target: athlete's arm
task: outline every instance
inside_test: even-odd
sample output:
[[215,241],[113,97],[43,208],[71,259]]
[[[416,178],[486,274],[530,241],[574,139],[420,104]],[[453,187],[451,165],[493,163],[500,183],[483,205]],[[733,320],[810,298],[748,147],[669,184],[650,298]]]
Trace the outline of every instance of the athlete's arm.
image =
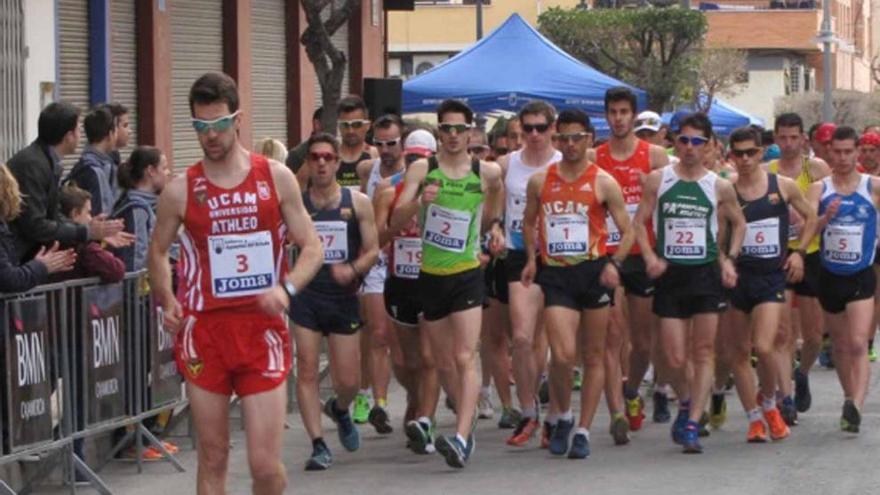
[[[638,244],[647,266],[659,260],[650,244],[646,224],[653,215],[656,205],[659,186],[662,176],[662,172],[655,170],[650,173],[644,181],[641,200],[629,228],[634,231],[635,239]],[[624,232],[624,237],[628,234]],[[652,275],[655,277],[660,275]]]
[[831,170],[828,164],[823,160],[818,158],[814,158],[809,160],[808,164],[809,170],[810,175],[814,182],[823,179],[831,174]]
[[165,187],[159,198],[156,213],[156,222],[148,248],[148,265],[151,289],[158,303],[163,309],[165,329],[173,332],[177,332],[183,316],[181,307],[173,294],[171,269],[169,261],[169,250],[171,245],[177,237],[185,213],[187,192],[186,187],[186,178],[185,174],[176,178]]
[[360,193],[356,194],[352,194],[353,204],[358,221],[361,238],[361,249],[359,257],[350,263],[353,270],[358,278],[364,277],[378,260],[379,254],[379,248],[376,224],[372,205],[368,197],[365,194]]
[[725,287],[732,288],[736,285],[737,277],[734,260],[741,251],[746,229],[746,222],[738,203],[733,185],[728,180],[719,178],[716,183],[718,198],[719,232],[723,227],[724,223],[728,223],[728,252],[722,252],[722,239],[718,239],[719,254],[718,258],[721,265],[722,282]]
[[800,250],[790,250],[783,267],[787,274],[787,282],[796,283],[803,279],[804,261],[804,251],[816,233],[817,219],[816,212],[807,201],[794,180],[786,177],[777,176],[780,190],[786,202],[804,219],[804,223],[799,241]]
[[830,203],[822,215],[818,217],[819,206],[824,184],[820,182],[813,182],[809,187],[807,191],[806,198],[812,210],[817,212],[816,235],[819,235],[831,219],[836,215],[840,202],[839,197]]
[[623,262],[629,253],[636,240],[636,232],[630,225],[630,219],[626,210],[626,206],[620,186],[612,176],[606,172],[600,171],[597,180],[598,190],[600,195],[599,197],[605,205],[608,212],[617,226],[619,232],[623,233],[620,243],[615,254],[614,259],[618,264]]
[[502,172],[500,166],[494,162],[481,162],[481,171],[480,175],[485,193],[485,197],[483,208],[481,232],[486,232],[495,224],[494,220],[500,217],[503,212],[504,194],[504,187],[502,177]]
[[[400,231],[419,211],[420,205],[419,190],[428,172],[428,160],[422,159],[411,164],[404,177],[404,185],[395,208],[391,216],[391,220],[388,229],[393,232]],[[435,185],[430,188],[435,189],[438,187]],[[436,189],[433,193],[436,195]]]
[[880,177],[871,177],[870,180],[871,181],[870,186],[872,194],[872,198],[873,202],[876,207],[880,208]]
[[649,152],[650,166],[652,170],[664,167],[669,164],[669,157],[666,152],[665,149],[657,145],[651,144],[649,148]]
[[394,188],[386,187],[388,188],[377,189],[374,196],[373,205],[378,238],[378,244],[380,248],[391,242],[394,234],[388,227],[389,215],[394,196]]
[[543,171],[532,174],[527,183],[526,196],[526,205],[524,210],[523,223],[523,231],[524,247],[527,258],[527,262],[521,274],[521,283],[527,287],[531,284],[536,273],[536,227],[540,206],[540,197],[546,178],[546,171]]
[[359,162],[356,167],[356,172],[360,182],[360,191],[366,194],[367,187],[367,183],[372,169],[373,159],[367,159]]

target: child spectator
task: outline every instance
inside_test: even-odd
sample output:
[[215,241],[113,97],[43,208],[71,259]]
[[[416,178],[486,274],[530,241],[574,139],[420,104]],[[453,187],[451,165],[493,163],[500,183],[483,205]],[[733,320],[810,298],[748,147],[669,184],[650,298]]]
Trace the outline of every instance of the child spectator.
[[55,242],[50,249],[41,246],[34,259],[21,265],[16,250],[16,243],[14,234],[10,230],[8,225],[21,211],[21,199],[17,181],[5,165],[0,164],[0,293],[25,292],[40,284],[47,282],[50,274],[71,270],[76,260],[76,255],[72,249],[58,250],[59,243]]
[[[73,270],[64,276],[63,280],[76,278],[99,277],[102,283],[115,283],[123,280],[125,273],[125,264],[110,252],[101,247],[100,243],[93,241],[88,241],[76,247],[77,259]],[[87,225],[92,221],[91,194],[75,185],[69,184],[61,189],[59,200],[62,214],[76,224]]]
[[133,234],[135,238],[133,245],[114,251],[125,263],[126,271],[137,271],[146,267],[147,252],[149,241],[156,219],[155,210],[159,195],[172,176],[165,155],[156,148],[149,146],[139,146],[131,154],[128,161],[121,164],[119,170],[119,184],[124,191],[114,206],[111,218],[124,220],[126,232]]

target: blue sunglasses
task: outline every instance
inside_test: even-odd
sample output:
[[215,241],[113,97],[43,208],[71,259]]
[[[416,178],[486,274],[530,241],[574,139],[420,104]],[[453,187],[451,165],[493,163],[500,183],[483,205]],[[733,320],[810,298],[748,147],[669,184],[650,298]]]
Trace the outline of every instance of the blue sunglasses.
[[705,145],[709,140],[708,138],[700,136],[691,136],[681,135],[676,138],[678,142],[683,145],[687,145],[689,144],[695,147]]

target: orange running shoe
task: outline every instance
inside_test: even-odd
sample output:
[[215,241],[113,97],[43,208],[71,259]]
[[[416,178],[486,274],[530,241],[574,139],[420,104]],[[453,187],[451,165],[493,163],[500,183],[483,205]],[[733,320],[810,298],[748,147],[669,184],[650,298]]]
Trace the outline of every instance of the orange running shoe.
[[764,417],[769,427],[772,440],[776,441],[784,439],[790,435],[790,430],[788,426],[785,422],[779,410],[775,408],[769,411],[764,411]]
[[527,445],[529,441],[536,431],[540,426],[539,422],[533,418],[523,418],[511,436],[507,441],[507,445],[520,447]]
[[163,446],[170,454],[175,455],[173,454],[178,454],[180,450],[178,446],[175,444],[171,442],[167,441],[162,441]]
[[758,419],[750,423],[747,438],[747,443],[765,443],[767,440],[767,434],[765,425],[762,420]]

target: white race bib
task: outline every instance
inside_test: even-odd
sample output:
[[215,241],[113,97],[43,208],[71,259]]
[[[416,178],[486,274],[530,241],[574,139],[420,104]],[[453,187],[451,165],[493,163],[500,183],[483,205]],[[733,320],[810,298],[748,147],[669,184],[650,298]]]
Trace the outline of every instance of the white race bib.
[[245,234],[216,235],[208,237],[210,271],[213,293],[216,298],[225,298],[246,296],[258,294],[272,287],[277,283],[275,261],[272,236],[268,230]]
[[701,259],[705,257],[707,252],[706,235],[706,219],[700,218],[673,218],[665,220],[665,249],[664,254],[667,259]]
[[395,238],[393,245],[394,250],[393,255],[394,260],[393,273],[395,277],[409,279],[418,279],[419,275],[422,256],[422,242],[420,238]]
[[[606,228],[608,235],[606,243],[606,246],[610,247],[619,245],[622,238],[622,234],[619,230],[616,223],[614,221],[612,216],[609,211],[606,216]],[[635,213],[638,207],[637,203],[633,204],[627,204],[625,205],[630,221],[634,218]]]
[[546,247],[547,253],[552,256],[572,256],[583,255],[588,252],[589,240],[589,230],[588,219],[585,215],[573,214],[554,214],[545,216]]
[[324,262],[327,264],[336,264],[348,261],[348,234],[347,229],[348,223],[344,221],[338,220],[336,221],[317,221],[313,223],[321,241],[324,251]]
[[827,260],[837,263],[844,264],[858,264],[862,259],[862,248],[864,229],[864,225],[827,225],[824,231],[824,253]]
[[781,248],[779,236],[779,218],[768,218],[747,223],[747,227],[742,247],[742,254],[748,256],[760,258],[772,258],[780,256],[781,252]]
[[455,210],[432,204],[428,208],[425,216],[424,237],[426,243],[443,250],[459,253],[463,253],[467,244],[471,220],[471,214],[466,211]]

